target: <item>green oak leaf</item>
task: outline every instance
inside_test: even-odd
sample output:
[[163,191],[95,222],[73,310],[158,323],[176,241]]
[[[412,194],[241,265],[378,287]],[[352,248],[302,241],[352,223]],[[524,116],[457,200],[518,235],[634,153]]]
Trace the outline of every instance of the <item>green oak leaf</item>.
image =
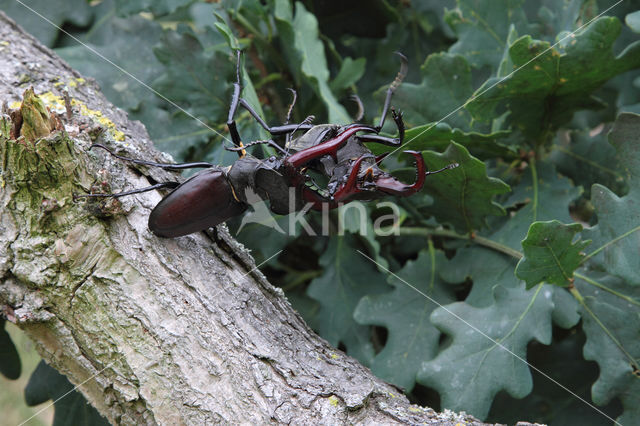
[[519,183],[513,186],[513,191],[504,203],[507,206],[512,206],[517,208],[511,218],[491,236],[491,239],[517,250],[521,250],[521,241],[525,238],[532,223],[539,221],[558,220],[562,222],[573,222],[569,211],[570,203],[581,195],[582,189],[576,186],[567,178],[559,175],[551,162],[547,161],[531,162],[523,174]]
[[[415,384],[415,377],[421,363],[434,357],[437,352],[439,339],[441,334],[429,321],[429,316],[439,305],[452,303],[455,299],[452,288],[441,281],[437,274],[438,269],[446,267],[446,259],[443,253],[434,251],[421,251],[416,261],[408,261],[397,274],[401,279],[391,276],[388,281],[396,288],[388,293],[377,295],[367,295],[360,300],[354,314],[355,320],[361,324],[382,326],[387,328],[388,336],[384,347],[375,357],[370,367],[377,376],[402,388],[406,391],[411,391]],[[421,295],[418,291],[424,293],[427,297]]]
[[578,268],[585,255],[582,251],[591,241],[579,241],[573,242],[576,234],[582,231],[582,225],[577,223],[566,225],[556,220],[542,222],[536,222],[532,224],[526,238],[522,242],[524,256],[519,262],[516,268],[516,276],[526,281],[528,289],[542,282],[563,286],[568,286],[574,281],[573,276],[574,271]]
[[465,147],[453,142],[443,154],[429,151],[424,152],[424,157],[430,171],[436,170],[453,163],[459,163],[460,167],[427,177],[425,191],[435,199],[433,205],[426,208],[425,212],[431,214],[441,223],[449,223],[462,232],[467,233],[481,228],[485,226],[486,217],[490,215],[504,215],[505,211],[497,202],[492,200],[495,196],[509,191],[509,186],[499,179],[487,176],[486,165],[481,161],[471,156]]
[[349,354],[356,357],[362,361],[369,361],[373,356],[373,347],[370,341],[369,328],[354,322],[353,313],[360,299],[366,295],[377,294],[387,291],[386,276],[379,272],[375,264],[358,252],[360,248],[356,237],[348,233],[341,236],[334,236],[330,238],[328,246],[318,261],[324,273],[312,281],[306,291],[309,296],[320,303],[319,317],[324,319],[317,330],[321,336],[336,347],[340,341],[344,343]]
[[[498,141],[510,133],[506,131],[500,131],[488,134],[484,134],[476,132],[466,132],[456,128],[452,128],[446,123],[432,123],[408,129],[405,134],[405,144],[403,148],[419,151],[432,150],[441,152],[445,150],[451,142],[455,142],[463,146],[474,156],[482,160],[485,160],[498,157],[508,160],[517,158],[517,153],[515,149]],[[378,144],[370,144],[369,146],[374,153],[388,152],[391,148]]]
[[502,390],[517,398],[522,398],[532,391],[532,379],[526,360],[527,345],[534,339],[544,344],[551,344],[551,315],[553,308],[552,294],[542,286],[526,291],[523,286],[511,289],[496,287],[494,291],[495,304],[484,308],[478,308],[459,302],[436,309],[431,316],[432,323],[452,339],[451,344],[433,359],[424,363],[417,376],[417,381],[438,391],[441,397],[442,407],[457,411],[463,410],[481,419],[487,416],[494,396]]
[[580,294],[581,314],[583,321],[583,329],[587,337],[583,352],[585,359],[597,361],[600,373],[592,388],[592,398],[597,405],[605,405],[616,397],[620,399],[624,408],[623,415],[616,420],[623,425],[634,425],[640,418],[640,378],[638,374],[640,370],[640,322],[640,287],[630,285],[618,278],[601,272],[589,271],[583,273],[589,277],[577,276],[575,285]]
[[619,161],[613,146],[606,141],[606,130],[592,136],[589,131],[573,131],[567,133],[559,132],[554,141],[553,150],[550,158],[562,174],[572,179],[575,184],[583,187],[589,196],[593,184],[598,183],[611,189],[618,194],[626,193],[628,186],[623,173],[618,168]]
[[96,409],[87,402],[82,394],[76,390],[66,377],[48,365],[44,361],[40,361],[30,378],[24,392],[27,405],[32,406],[38,405],[50,400],[54,401],[55,412],[52,426],[92,425],[97,426],[109,425],[106,419],[100,415]]
[[540,27],[541,36],[550,41],[554,42],[558,33],[572,31],[594,18],[598,11],[594,0],[566,0],[562,1],[550,0],[544,0],[537,2],[530,2],[531,6],[540,4],[537,14],[542,25]]
[[632,285],[640,286],[640,257],[637,252],[640,245],[640,154],[637,149],[640,144],[640,115],[629,113],[622,113],[617,119],[609,136],[609,141],[616,149],[620,163],[618,168],[628,177],[629,191],[627,195],[619,197],[606,187],[598,184],[593,185],[591,192],[592,200],[599,223],[591,229],[585,231],[585,236],[590,238],[594,241],[593,246],[598,248],[589,254],[590,262],[612,274],[622,278]]
[[[582,351],[585,341],[585,334],[579,331],[555,340],[549,347],[535,343],[528,346],[527,360],[557,382],[557,384],[540,374],[533,374],[533,392],[523,399],[515,399],[502,392],[497,395],[491,408],[487,422],[514,425],[526,417],[528,422],[555,426],[572,425],[611,426],[612,421],[585,403],[594,405],[591,396],[591,386],[598,377],[598,367],[594,362],[583,360]],[[597,407],[609,417],[615,417],[618,412],[618,401],[612,401],[607,407]],[[566,389],[576,394],[580,399]]]
[[149,86],[162,72],[160,65],[153,52],[153,48],[162,34],[162,27],[156,22],[137,16],[126,19],[115,17],[113,6],[108,9],[108,3],[98,6],[97,12],[103,17],[101,25],[82,41],[106,58],[129,73],[125,74],[115,66],[106,62],[86,47],[78,44],[56,49],[56,53],[82,74],[95,78],[101,86],[101,90],[110,101],[122,108],[132,111],[142,104],[156,104],[156,95],[129,75],[132,75]]
[[[405,82],[397,88],[393,98],[393,105],[403,112],[405,121],[408,127],[412,127],[430,122],[444,121],[455,127],[467,130],[471,128],[471,116],[466,110],[460,108],[472,94],[470,65],[463,56],[446,53],[436,53],[428,56],[425,62],[420,68],[422,80],[419,84]],[[383,93],[387,93],[385,87]]]
[[[339,207],[337,213],[339,220],[339,225],[343,228],[338,232],[349,232],[355,235],[359,235],[362,243],[364,243],[369,252],[373,254],[372,258],[379,264],[379,268],[387,268],[388,264],[387,259],[380,254],[381,246],[380,242],[376,238],[376,229],[371,219],[371,210],[375,207],[371,204],[360,205],[355,203],[343,205]],[[384,207],[387,203],[381,200],[376,206]],[[387,222],[393,222],[390,218]]]
[[0,318],[0,374],[11,380],[15,380],[19,378],[21,373],[21,362],[16,348],[5,328],[6,319]]
[[[465,302],[476,307],[486,307],[493,303],[492,290],[497,286],[512,288],[520,286],[522,282],[514,274],[522,241],[526,236],[531,224],[538,220],[550,220],[557,219],[568,222],[572,221],[569,211],[569,204],[580,195],[580,189],[575,187],[567,178],[560,177],[550,162],[540,162],[529,165],[519,183],[513,187],[513,191],[506,203],[508,205],[526,204],[516,211],[500,226],[495,226],[491,232],[481,232],[480,236],[487,238],[491,241],[514,251],[514,255],[507,255],[485,247],[474,245],[458,249],[447,268],[440,271],[442,278],[449,283],[460,283],[469,278],[474,282]],[[579,321],[577,302],[564,289],[548,286],[553,293],[554,306],[553,322],[564,328],[570,328]]]
[[[228,112],[230,99],[230,88],[236,78],[235,67],[235,54],[231,58],[224,39],[218,32],[208,28],[206,35],[203,39],[185,27],[180,26],[177,32],[166,32],[162,38],[162,44],[154,49],[155,56],[165,67],[166,72],[154,82],[154,88],[173,101],[181,105],[198,118],[207,119],[226,116]],[[221,43],[221,48],[212,50],[204,46],[214,45],[215,40]]]
[[330,123],[345,124],[351,122],[352,120],[342,105],[340,105],[331,90],[329,84],[329,72],[322,42],[319,37],[318,23],[316,17],[305,9],[304,5],[300,2],[295,2],[295,15],[293,14],[291,4],[285,0],[276,0],[274,14],[275,21],[279,34],[282,39],[282,47],[289,60],[294,64],[293,69],[300,69],[300,77],[307,81],[327,107]]
[[488,121],[508,111],[505,124],[511,128],[522,131],[526,137],[536,140],[551,128],[555,128],[568,121],[577,109],[600,107],[600,102],[591,97],[591,93],[614,76],[640,66],[640,41],[633,43],[617,56],[613,54],[612,47],[621,30],[620,20],[612,17],[601,17],[594,21],[583,30],[554,48],[547,42],[535,40],[530,36],[522,36],[509,47],[509,54],[514,68],[519,70],[503,78],[490,78],[475,92],[474,97],[466,106],[476,120]]
[[501,59],[512,24],[520,34],[528,32],[528,24],[523,8],[524,0],[458,0],[457,8],[446,12],[445,17],[446,22],[450,25],[458,37],[458,41],[449,49],[450,53],[464,55],[473,67],[478,68],[486,66],[496,69]]
[[345,57],[342,63],[339,71],[335,78],[331,81],[329,85],[332,91],[337,92],[350,88],[358,82],[364,74],[366,66],[366,62],[365,58],[359,58],[355,60],[349,57]]
[[493,304],[493,289],[497,286],[508,288],[513,288],[519,285],[520,281],[514,274],[517,260],[502,253],[481,246],[473,245],[459,248],[446,269],[440,271],[441,277],[446,281],[453,284],[458,283],[463,283],[470,278],[473,282],[471,289],[464,302],[476,307],[485,307]]

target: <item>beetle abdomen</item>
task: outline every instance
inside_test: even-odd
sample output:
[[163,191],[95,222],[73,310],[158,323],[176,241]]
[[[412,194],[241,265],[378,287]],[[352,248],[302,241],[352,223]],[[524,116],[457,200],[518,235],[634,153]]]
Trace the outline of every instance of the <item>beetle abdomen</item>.
[[224,173],[218,169],[207,169],[181,184],[168,195],[154,208],[149,217],[149,229],[158,236],[172,238],[182,236],[203,230],[221,223],[243,212],[247,208],[246,204],[236,201],[233,190]]

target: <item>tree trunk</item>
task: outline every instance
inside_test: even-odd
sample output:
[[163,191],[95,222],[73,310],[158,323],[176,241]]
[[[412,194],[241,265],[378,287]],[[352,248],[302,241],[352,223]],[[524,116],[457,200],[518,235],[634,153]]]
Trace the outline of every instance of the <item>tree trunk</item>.
[[[410,404],[399,391],[372,375],[370,371],[314,334],[290,305],[280,290],[270,285],[245,249],[230,237],[225,227],[176,239],[159,239],[147,230],[148,213],[161,197],[156,191],[106,202],[73,202],[73,193],[87,193],[96,182],[102,191],[130,189],[176,178],[161,169],[134,168],[101,152],[86,150],[96,137],[127,155],[159,161],[171,160],[155,150],[143,126],[109,103],[91,79],[85,79],[0,12],[0,101],[15,109],[26,88],[32,86],[53,110],[59,110],[65,131],[56,131],[34,143],[24,139],[0,138],[0,305],[6,316],[30,336],[42,357],[67,377],[111,423],[133,424],[288,423],[373,423],[480,424],[473,417],[447,412],[442,414]],[[68,88],[73,114],[66,115],[62,88]]]

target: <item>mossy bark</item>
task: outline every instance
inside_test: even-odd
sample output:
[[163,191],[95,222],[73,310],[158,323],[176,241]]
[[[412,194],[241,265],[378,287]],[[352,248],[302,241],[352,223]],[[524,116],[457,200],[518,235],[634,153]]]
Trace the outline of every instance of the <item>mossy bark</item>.
[[147,186],[149,174],[158,182],[171,176],[163,170],[134,169],[103,154],[87,150],[96,134],[127,155],[167,161],[166,157],[154,150],[142,125],[128,121],[126,115],[105,100],[95,82],[84,79],[0,12],[0,39],[7,42],[0,52],[0,102],[15,106],[28,86],[33,86],[36,94],[44,94],[53,110],[61,97],[59,82],[83,81],[68,87],[74,106],[70,119],[60,116],[65,129],[10,138],[10,116],[2,116],[0,139],[0,310],[32,338],[43,358],[70,379],[88,399],[112,423],[132,424],[289,423],[381,423],[472,424],[474,419],[452,413],[439,414],[430,409],[410,405],[404,396],[314,334],[293,310],[281,292],[266,281],[244,249],[229,236],[224,225],[213,231],[175,239],[158,239],[147,230],[148,212],[162,197],[156,191],[125,198],[121,202],[74,202],[73,193],[87,193],[93,185],[120,189]]

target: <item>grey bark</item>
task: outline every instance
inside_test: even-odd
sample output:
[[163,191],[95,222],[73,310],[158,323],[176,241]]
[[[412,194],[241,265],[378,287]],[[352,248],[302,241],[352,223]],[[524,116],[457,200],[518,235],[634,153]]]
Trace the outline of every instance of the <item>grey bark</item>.
[[63,88],[67,88],[73,103],[71,118],[61,117],[67,132],[57,132],[33,144],[0,138],[0,309],[31,337],[42,357],[71,380],[87,398],[113,424],[312,423],[372,423],[481,424],[469,416],[411,405],[399,391],[372,375],[370,371],[317,336],[292,309],[282,292],[268,283],[244,248],[230,237],[222,225],[217,230],[176,239],[157,239],[147,229],[148,212],[162,197],[156,191],[127,198],[91,212],[87,203],[74,203],[71,194],[87,192],[93,183],[105,181],[118,190],[149,185],[148,175],[159,182],[171,176],[163,170],[135,169],[98,152],[86,151],[101,127],[102,137],[129,155],[162,161],[171,160],[154,150],[142,123],[129,121],[125,113],[108,103],[95,82],[80,75],[0,12],[0,101],[14,107],[30,85],[64,116]]

